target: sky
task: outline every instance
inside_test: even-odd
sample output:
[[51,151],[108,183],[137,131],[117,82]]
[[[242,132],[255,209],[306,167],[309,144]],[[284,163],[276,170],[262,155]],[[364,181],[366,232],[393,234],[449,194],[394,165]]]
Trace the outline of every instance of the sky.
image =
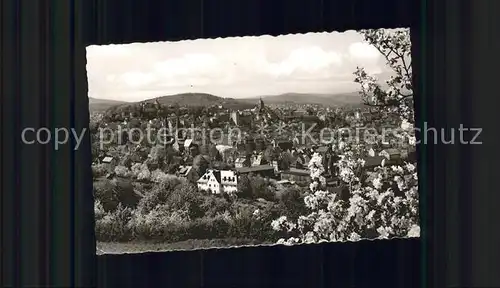
[[87,47],[87,72],[90,97],[131,102],[180,93],[207,93],[222,97],[241,98],[283,94],[284,93],[318,93],[333,94],[359,91],[359,85],[353,82],[354,77],[353,73],[357,66],[364,67],[366,71],[380,78],[388,77],[389,69],[380,53],[372,46],[364,41],[362,35],[353,30],[344,32],[293,34],[275,37],[269,36],[202,39],[171,42],[156,42],[113,45],[93,45]]

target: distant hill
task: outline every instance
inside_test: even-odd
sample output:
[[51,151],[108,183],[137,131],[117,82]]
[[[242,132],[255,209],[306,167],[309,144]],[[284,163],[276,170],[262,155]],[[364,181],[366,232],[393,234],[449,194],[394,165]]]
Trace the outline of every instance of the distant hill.
[[225,98],[216,96],[211,94],[203,93],[185,93],[181,94],[178,94],[166,96],[163,96],[139,102],[154,103],[157,99],[160,104],[165,105],[173,105],[177,104],[180,106],[207,106],[221,105],[226,108],[235,109],[242,109],[253,108],[258,103],[258,99],[255,100],[243,99]]
[[224,107],[232,109],[240,109],[253,108],[259,103],[259,99],[262,98],[266,104],[317,104],[327,106],[355,106],[362,105],[362,101],[358,92],[350,92],[352,93],[332,94],[291,93],[276,95],[268,95],[259,97],[243,98],[238,99],[232,98],[225,98],[205,93],[186,93],[160,97],[143,101],[141,102],[152,103],[157,100],[164,105],[173,105],[177,103],[181,106],[206,106],[221,105]]
[[[350,92],[352,93],[332,94],[321,94],[299,93],[287,93],[278,95],[274,95],[262,96],[263,102],[271,104],[285,104],[289,103],[294,104],[316,104],[328,106],[341,106],[362,105],[362,100],[358,92]],[[257,100],[259,98],[253,98]]]
[[106,99],[98,99],[90,97],[89,98],[89,110],[92,112],[102,112],[112,107],[120,105],[127,103],[128,102],[123,101],[119,101]]
[[164,96],[133,103],[122,101],[89,98],[90,111],[104,111],[112,107],[123,106],[127,106],[142,103],[154,103],[157,99],[160,104],[164,105],[195,106],[201,106],[206,107],[218,105],[231,109],[249,109],[255,107],[259,102],[260,97],[268,104],[316,104],[333,107],[336,106],[355,106],[362,105],[361,98],[357,92],[352,93],[334,94],[318,94],[296,93],[289,93],[277,95],[270,95],[258,97],[244,98],[239,99],[231,98],[225,98],[205,93],[186,93]]

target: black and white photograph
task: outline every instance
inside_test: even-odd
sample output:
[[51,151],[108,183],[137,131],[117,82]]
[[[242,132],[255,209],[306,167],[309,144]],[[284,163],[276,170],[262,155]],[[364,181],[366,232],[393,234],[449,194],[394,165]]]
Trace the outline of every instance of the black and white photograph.
[[291,245],[415,237],[420,237],[419,203],[412,74],[410,29],[399,28],[250,37],[242,37],[92,46],[86,48],[91,143],[96,244],[98,254],[205,249],[263,245]]

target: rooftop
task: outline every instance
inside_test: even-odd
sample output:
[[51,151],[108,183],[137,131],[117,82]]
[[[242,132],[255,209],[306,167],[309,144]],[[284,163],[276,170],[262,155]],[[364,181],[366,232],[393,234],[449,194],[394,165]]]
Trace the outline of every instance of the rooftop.
[[309,176],[310,174],[311,173],[307,170],[305,169],[301,169],[293,168],[293,167],[288,170],[281,172],[284,174],[289,174],[300,175]]
[[178,172],[181,174],[185,174],[189,172],[192,168],[192,166],[180,166]]
[[270,170],[274,170],[274,167],[270,165],[258,165],[260,166],[245,167],[235,168],[236,171],[240,173],[246,173],[253,172]]
[[102,162],[107,163],[111,162],[113,159],[113,157],[109,156],[107,156],[103,158],[102,161]]
[[388,160],[383,156],[375,156],[371,157],[368,157],[364,158],[365,162],[364,168],[372,168],[378,166],[380,166],[382,162],[382,160],[385,160],[385,165],[393,165],[397,163],[397,161],[393,160]]
[[381,152],[387,152],[389,154],[399,154],[402,152],[398,149],[394,148],[387,148],[389,149],[385,149]]
[[212,174],[215,178],[220,184],[221,180],[221,175],[220,171],[216,170],[209,170],[197,181],[200,182],[207,182]]

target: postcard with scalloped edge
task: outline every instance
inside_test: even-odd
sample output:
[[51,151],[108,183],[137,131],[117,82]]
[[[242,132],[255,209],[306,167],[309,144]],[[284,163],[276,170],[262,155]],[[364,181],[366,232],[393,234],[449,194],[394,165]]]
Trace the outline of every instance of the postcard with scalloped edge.
[[420,237],[419,200],[416,160],[410,29],[376,29],[344,32],[295,34],[291,35],[202,39],[188,41],[139,43],[87,47],[87,62],[95,217],[95,229],[98,254],[221,248],[260,245],[294,245],[310,243]]

